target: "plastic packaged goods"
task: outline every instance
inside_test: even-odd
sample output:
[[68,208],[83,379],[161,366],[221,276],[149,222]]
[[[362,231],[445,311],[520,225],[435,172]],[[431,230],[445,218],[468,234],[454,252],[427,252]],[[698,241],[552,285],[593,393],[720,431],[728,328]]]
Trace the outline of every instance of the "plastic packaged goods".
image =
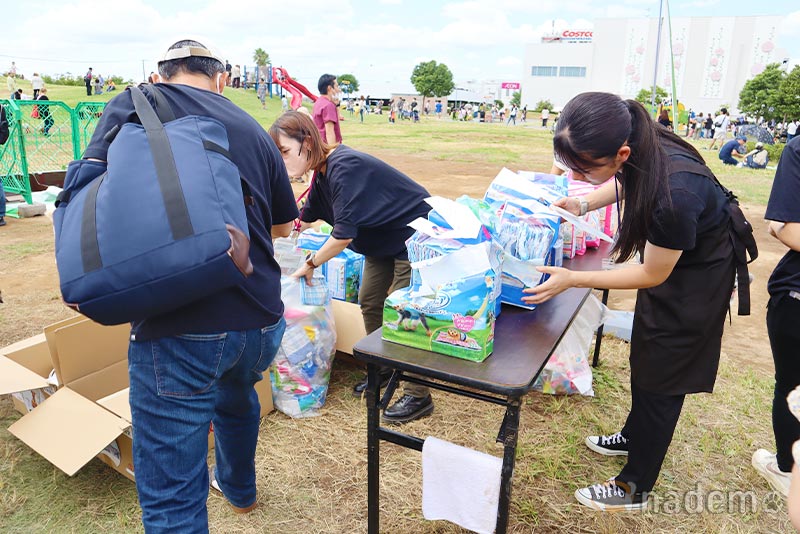
[[282,277],[282,297],[285,307],[286,330],[275,358],[270,369],[274,404],[276,409],[293,418],[316,416],[324,404],[327,393],[331,367],[335,353],[336,333],[327,285],[323,276],[313,278],[313,285],[309,286],[305,281],[289,277]]

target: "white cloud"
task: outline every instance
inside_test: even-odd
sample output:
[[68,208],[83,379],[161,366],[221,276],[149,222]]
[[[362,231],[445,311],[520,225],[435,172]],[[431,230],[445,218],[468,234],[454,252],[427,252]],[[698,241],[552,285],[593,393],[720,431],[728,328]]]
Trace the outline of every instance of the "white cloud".
[[516,56],[507,56],[499,58],[495,63],[500,66],[518,66],[522,64],[521,58]]

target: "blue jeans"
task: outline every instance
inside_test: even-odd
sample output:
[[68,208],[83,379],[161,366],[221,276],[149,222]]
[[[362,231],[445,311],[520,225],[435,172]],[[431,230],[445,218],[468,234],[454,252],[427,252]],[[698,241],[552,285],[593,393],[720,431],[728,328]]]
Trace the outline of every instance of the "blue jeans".
[[725,157],[720,157],[720,159],[724,164],[736,166],[739,162],[731,156],[727,156]]
[[255,466],[254,460],[260,419],[260,405],[254,387],[275,356],[285,329],[285,323],[282,319],[272,326],[246,331],[233,331],[207,335],[190,334],[139,342],[131,340],[129,349],[130,401],[132,416],[135,479],[146,533],[205,533],[209,531],[206,504],[209,487],[207,460],[209,427],[213,421],[216,463],[216,478],[227,499],[236,507],[248,507],[256,501]]

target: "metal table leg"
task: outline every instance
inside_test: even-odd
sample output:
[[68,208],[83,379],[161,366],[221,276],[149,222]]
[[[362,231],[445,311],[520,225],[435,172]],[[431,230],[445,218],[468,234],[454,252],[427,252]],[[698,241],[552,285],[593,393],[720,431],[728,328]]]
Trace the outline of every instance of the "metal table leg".
[[368,463],[368,534],[379,534],[379,498],[380,440],[378,433],[380,412],[380,405],[379,390],[380,386],[379,369],[377,365],[371,363],[367,365],[368,383],[366,391],[367,417]]
[[[593,358],[592,366],[596,368],[599,362],[599,357],[602,338],[603,334],[604,326],[602,323],[598,328],[596,333],[595,348]],[[602,289],[602,304],[607,306],[609,295],[609,289]]]
[[504,421],[504,450],[503,463],[501,473],[501,484],[498,508],[498,513],[496,527],[496,534],[506,534],[508,524],[509,510],[511,498],[511,480],[513,475],[517,442],[520,414],[520,398],[510,398],[507,406],[506,415]]

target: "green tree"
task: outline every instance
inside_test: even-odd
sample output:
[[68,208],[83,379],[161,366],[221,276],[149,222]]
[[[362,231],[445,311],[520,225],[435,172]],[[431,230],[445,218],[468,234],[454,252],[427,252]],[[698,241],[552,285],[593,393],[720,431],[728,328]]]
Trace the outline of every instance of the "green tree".
[[552,103],[548,100],[542,100],[538,102],[537,102],[533,111],[538,112],[542,111],[544,109],[552,110],[554,108],[553,107]]
[[521,91],[515,91],[512,95],[511,101],[510,101],[512,105],[516,105],[517,107],[521,107]]
[[269,54],[261,48],[257,48],[253,54],[253,60],[258,67],[263,67],[267,65],[270,61]]
[[[635,98],[635,100],[645,105],[646,108],[651,104],[652,89],[642,88]],[[666,90],[660,86],[656,86],[656,97],[655,101],[657,105],[669,96]]]
[[495,100],[494,103],[498,110],[502,109],[504,106],[504,105],[503,101],[498,99],[499,100]]
[[443,97],[451,94],[455,86],[453,79],[452,73],[446,65],[432,60],[427,62],[422,62],[415,66],[411,76],[410,80],[419,94],[423,96],[422,106],[424,109],[426,97]]
[[794,68],[781,82],[776,100],[776,107],[780,112],[784,121],[794,119],[800,119],[800,65]]
[[786,77],[786,73],[781,69],[779,63],[773,63],[766,66],[764,71],[747,81],[740,92],[738,108],[742,111],[753,116],[762,116],[767,119],[782,119],[780,91],[782,83]]
[[347,85],[348,89],[344,91],[351,95],[355,93],[359,90],[359,83],[355,76],[351,74],[343,74],[336,77],[340,88],[344,89]]

